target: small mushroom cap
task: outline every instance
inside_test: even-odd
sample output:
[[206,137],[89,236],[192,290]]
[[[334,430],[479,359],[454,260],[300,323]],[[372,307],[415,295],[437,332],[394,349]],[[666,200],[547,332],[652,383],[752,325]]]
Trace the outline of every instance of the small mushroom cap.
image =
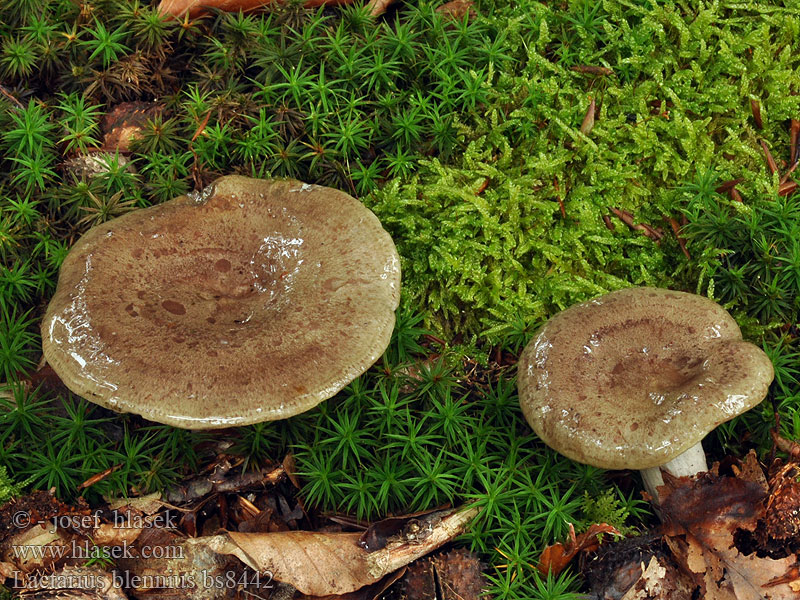
[[607,469],[643,469],[663,465],[701,441],[713,428],[752,408],[764,399],[773,376],[773,366],[763,350],[743,340],[737,323],[722,307],[705,297],[683,292],[643,287],[617,291],[568,308],[546,322],[523,351],[518,366],[518,386],[522,411],[535,432],[551,447],[573,460]]
[[399,258],[392,240],[375,215],[354,198],[337,190],[291,180],[267,181],[227,175],[199,193],[127,214],[89,230],[73,247],[62,265],[58,286],[42,324],[43,350],[48,362],[72,391],[101,405],[179,427],[197,429],[237,425],[284,418],[306,411],[339,391],[381,357],[391,337],[400,290]]

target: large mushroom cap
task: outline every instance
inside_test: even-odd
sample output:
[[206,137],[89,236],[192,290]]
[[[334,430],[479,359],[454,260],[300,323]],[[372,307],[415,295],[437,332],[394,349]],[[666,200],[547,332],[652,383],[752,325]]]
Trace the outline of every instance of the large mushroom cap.
[[550,446],[575,461],[609,469],[643,469],[663,465],[703,439],[713,428],[758,404],[765,396],[774,373],[770,360],[757,346],[743,341],[737,324],[723,308],[707,298],[688,293],[645,287],[614,292],[571,307],[553,317],[540,329],[519,358],[518,385],[522,410],[535,432]]
[[202,195],[183,196],[160,205],[127,214],[90,230],[77,242],[63,263],[57,288],[42,325],[44,356],[70,390],[108,408],[140,414],[151,420],[186,428],[209,428],[285,418],[304,411],[330,397],[374,363],[389,343],[399,299],[399,260],[394,244],[373,213],[344,192],[289,180],[269,181],[230,176],[217,179]]

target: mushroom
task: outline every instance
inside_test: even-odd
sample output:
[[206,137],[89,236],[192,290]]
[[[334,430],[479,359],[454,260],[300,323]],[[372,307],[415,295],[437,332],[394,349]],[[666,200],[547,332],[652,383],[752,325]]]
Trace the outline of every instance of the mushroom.
[[656,488],[663,483],[660,468],[676,476],[689,476],[707,469],[701,441],[713,428],[752,408],[764,399],[773,376],[773,366],[763,350],[743,340],[737,323],[722,307],[705,297],[678,291],[641,287],[617,291],[571,307],[554,316],[542,326],[521,354],[518,369],[518,385],[521,407],[528,422],[543,441],[572,460],[607,469],[640,469],[647,490],[657,502]]
[[72,391],[107,408],[141,414],[147,419],[189,429],[201,429],[282,419],[305,411],[332,396],[373,364],[388,346],[399,300],[400,268],[395,245],[374,214],[355,199],[341,191],[291,180],[271,181],[229,176],[220,178],[203,191],[125,215],[89,230],[74,246],[63,263],[57,289],[42,323],[43,351],[47,361]]

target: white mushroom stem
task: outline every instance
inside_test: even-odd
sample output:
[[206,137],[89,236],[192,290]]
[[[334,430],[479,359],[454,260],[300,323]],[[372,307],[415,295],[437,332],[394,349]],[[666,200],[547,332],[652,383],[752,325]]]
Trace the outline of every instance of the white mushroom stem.
[[640,470],[646,491],[650,494],[656,504],[659,504],[659,497],[656,489],[665,484],[661,472],[662,469],[677,477],[691,476],[708,470],[707,464],[701,442],[699,442],[686,451],[670,461],[658,467],[654,467],[646,469]]

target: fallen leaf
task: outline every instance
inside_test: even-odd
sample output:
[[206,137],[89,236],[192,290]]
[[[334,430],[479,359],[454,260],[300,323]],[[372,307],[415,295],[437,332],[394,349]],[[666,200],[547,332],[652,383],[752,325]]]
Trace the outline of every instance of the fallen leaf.
[[598,535],[605,533],[621,536],[620,532],[608,523],[592,524],[587,531],[576,537],[573,525],[569,524],[570,532],[570,539],[565,543],[559,543],[546,547],[542,553],[537,568],[542,575],[547,575],[549,571],[554,575],[558,575],[577,554],[582,551],[588,552],[596,550],[599,546]]
[[297,489],[302,489],[302,484],[297,474],[295,458],[291,452],[289,452],[282,462],[282,466],[287,477],[292,484]]
[[154,492],[145,496],[133,498],[122,498],[110,499],[108,508],[123,513],[130,514],[132,511],[146,515],[153,514],[166,505],[161,500],[161,492]]
[[642,565],[642,573],[640,578],[625,594],[621,600],[692,600],[692,588],[683,575],[672,565],[661,561],[657,556],[652,556],[646,568]]
[[48,523],[41,523],[12,535],[0,549],[0,560],[14,564],[19,571],[30,572],[50,567],[69,555],[70,551],[70,540],[66,533]]
[[406,568],[402,568],[396,572],[388,575],[376,583],[366,586],[348,594],[324,596],[311,596],[299,594],[294,596],[293,600],[375,600],[383,595],[385,591],[406,574]]
[[367,5],[369,8],[370,15],[374,17],[380,16],[382,14],[387,10],[388,6],[392,4],[394,0],[370,0]]
[[142,532],[143,526],[119,526],[114,523],[104,523],[96,528],[92,536],[92,541],[95,545],[108,547],[129,545],[133,544]]
[[370,553],[359,545],[360,533],[325,533],[305,531],[291,531],[271,533],[248,533],[230,532],[220,535],[187,540],[187,544],[205,546],[217,553],[235,556],[252,569],[259,572],[270,572],[276,581],[288,583],[304,594],[315,596],[339,595],[353,592],[365,586],[375,584],[388,574],[429,553],[461,534],[469,523],[478,513],[477,507],[464,510],[454,509],[445,512],[440,520],[423,539],[412,541],[401,538],[389,541],[384,548]]
[[794,566],[796,558],[792,556],[781,559],[759,558],[755,552],[745,555],[736,546],[734,535],[739,530],[753,532],[764,515],[768,490],[766,481],[755,456],[751,450],[737,476],[720,476],[717,465],[710,471],[697,478],[668,478],[665,485],[658,488],[667,543],[678,561],[693,575],[703,598],[710,600],[795,600],[796,596],[789,585],[789,581],[777,584]]

